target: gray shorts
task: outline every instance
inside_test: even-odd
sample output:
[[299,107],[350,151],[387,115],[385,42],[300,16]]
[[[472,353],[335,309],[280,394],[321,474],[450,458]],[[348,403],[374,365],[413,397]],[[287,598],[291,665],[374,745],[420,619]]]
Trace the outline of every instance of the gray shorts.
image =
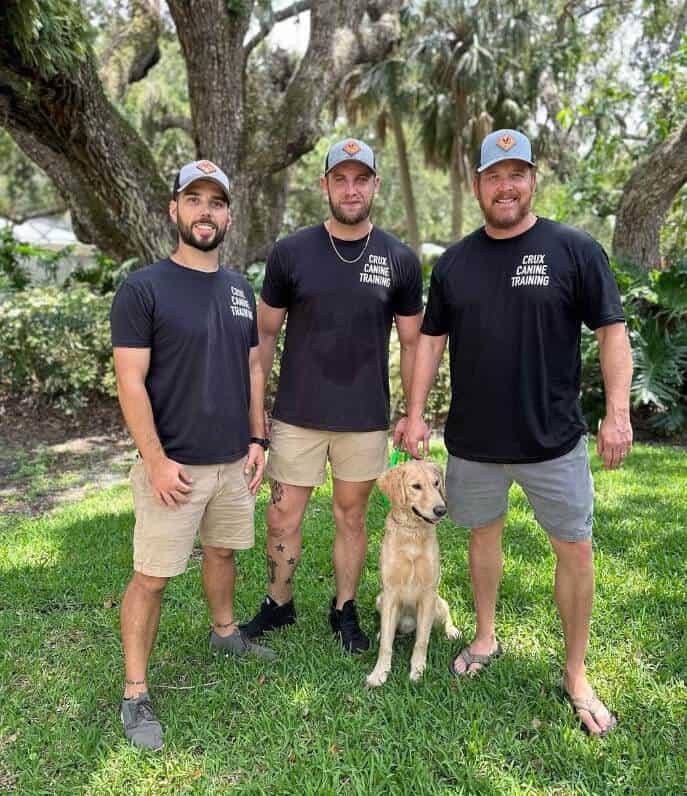
[[469,528],[480,528],[506,515],[508,506],[508,491],[513,482],[519,483],[525,493],[539,523],[550,536],[565,541],[581,541],[591,538],[593,521],[593,481],[587,451],[587,436],[583,434],[576,446],[568,453],[558,458],[540,463],[516,464],[501,464],[474,462],[449,455],[446,479],[447,500],[449,515],[455,524]]

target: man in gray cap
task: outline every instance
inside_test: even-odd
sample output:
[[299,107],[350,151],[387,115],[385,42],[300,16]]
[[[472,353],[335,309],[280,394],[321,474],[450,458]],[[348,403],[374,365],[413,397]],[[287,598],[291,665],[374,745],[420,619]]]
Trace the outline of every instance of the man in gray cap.
[[147,666],[158,628],[162,596],[169,578],[185,571],[198,530],[203,548],[202,581],[212,617],[210,649],[229,655],[274,657],[270,650],[252,644],[238,628],[233,613],[234,551],[253,546],[255,494],[263,478],[265,437],[263,411],[264,381],[257,353],[258,338],[255,297],[245,277],[219,266],[219,248],[231,223],[229,181],[224,171],[206,159],[186,164],[176,177],[168,213],[178,232],[178,245],[170,257],[132,273],[117,292],[111,311],[112,340],[120,406],[139,453],[130,474],[135,506],[134,573],[122,600],[121,621],[126,677],[121,716],[126,736],[137,746],[156,750],[163,746],[163,730],[153,711],[147,684]]
[[599,345],[607,411],[598,431],[597,450],[607,468],[620,466],[632,444],[629,406],[632,360],[619,293],[604,250],[586,233],[535,215],[530,208],[536,183],[536,170],[529,140],[521,132],[504,128],[484,138],[472,185],[486,224],[445,251],[434,268],[416,361],[404,437],[409,452],[418,457],[420,441],[427,445],[429,430],[421,415],[446,343],[449,339],[452,400],[444,434],[449,457],[446,481],[449,513],[455,523],[471,529],[469,559],[476,613],[476,637],[452,662],[453,675],[475,674],[503,653],[495,632],[495,607],[502,570],[501,538],[507,511],[509,486],[515,481],[523,488],[538,520],[547,533],[556,556],[555,596],[565,635],[566,658],[562,685],[586,731],[601,736],[612,730],[617,720],[597,697],[586,676],[585,661],[594,588],[592,548],[593,486],[587,455],[587,430],[579,403],[581,322],[595,332]]
[[367,650],[370,641],[359,625],[355,596],[366,553],[365,517],[368,498],[375,480],[386,468],[389,419],[388,355],[391,326],[395,322],[401,345],[401,375],[405,389],[409,383],[421,319],[421,274],[417,256],[396,238],[371,224],[370,211],[380,182],[373,150],[359,139],[347,138],[330,147],[319,185],[331,208],[327,221],[279,240],[269,256],[259,307],[260,355],[266,375],[271,370],[278,332],[286,319],[286,330],[267,472],[272,481],[271,501],[267,511],[267,542],[268,592],[256,616],[242,628],[253,638],[296,621],[293,597],[294,572],[301,554],[301,522],[313,488],[325,482],[325,466],[329,460],[333,478],[333,511],[336,528],[333,555],[337,591],[329,607],[330,626],[346,651],[355,653]]

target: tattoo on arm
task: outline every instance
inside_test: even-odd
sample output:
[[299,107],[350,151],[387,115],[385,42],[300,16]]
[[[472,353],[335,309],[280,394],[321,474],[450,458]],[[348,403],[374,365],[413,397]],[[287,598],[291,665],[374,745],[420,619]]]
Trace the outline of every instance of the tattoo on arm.
[[272,504],[276,504],[282,500],[283,494],[283,486],[280,482],[276,480],[272,480],[271,485],[271,500]]
[[272,557],[268,555],[267,557],[268,579],[270,584],[274,584],[276,581],[276,573],[277,563]]

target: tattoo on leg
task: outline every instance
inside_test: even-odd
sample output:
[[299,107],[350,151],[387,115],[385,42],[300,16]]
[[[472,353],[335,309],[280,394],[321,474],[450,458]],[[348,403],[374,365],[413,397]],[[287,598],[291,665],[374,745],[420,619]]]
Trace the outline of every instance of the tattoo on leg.
[[283,485],[279,481],[273,480],[271,484],[271,501],[273,505],[280,502],[283,496]]
[[270,584],[274,584],[276,581],[276,573],[277,563],[272,557],[268,555],[267,557],[268,579]]
[[285,584],[291,584],[292,582],[292,578],[290,577],[286,579]]
[[283,544],[280,543],[276,545],[276,550],[280,552],[283,552],[284,550],[285,549]]
[[296,558],[292,557],[287,560],[287,564],[291,565],[295,564],[295,559]]

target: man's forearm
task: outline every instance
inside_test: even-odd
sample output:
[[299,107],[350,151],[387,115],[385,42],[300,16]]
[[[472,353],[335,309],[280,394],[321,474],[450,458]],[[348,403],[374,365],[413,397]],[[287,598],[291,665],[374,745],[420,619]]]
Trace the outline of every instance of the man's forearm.
[[434,337],[426,335],[421,335],[418,344],[413,367],[413,375],[407,412],[409,419],[418,419],[422,417],[426,401],[440,363],[447,337]]
[[412,343],[401,344],[400,357],[400,376],[406,407],[409,407],[411,392],[413,375],[416,358],[418,341],[414,340]]
[[264,384],[268,383],[271,372],[275,355],[276,347],[277,335],[268,334],[261,332],[258,350],[258,356],[263,376]]
[[127,426],[144,461],[150,462],[164,458],[165,454],[155,426],[150,398],[144,384],[123,383],[119,380],[118,387],[119,401]]
[[632,355],[627,334],[624,325],[615,325],[606,329],[599,338],[600,362],[606,400],[606,414],[611,418],[621,421],[629,421],[630,409],[629,405],[630,391],[633,370]]
[[250,402],[249,419],[250,435],[253,437],[264,438],[266,435],[264,416],[264,402],[265,382],[266,378],[258,355],[250,364]]

